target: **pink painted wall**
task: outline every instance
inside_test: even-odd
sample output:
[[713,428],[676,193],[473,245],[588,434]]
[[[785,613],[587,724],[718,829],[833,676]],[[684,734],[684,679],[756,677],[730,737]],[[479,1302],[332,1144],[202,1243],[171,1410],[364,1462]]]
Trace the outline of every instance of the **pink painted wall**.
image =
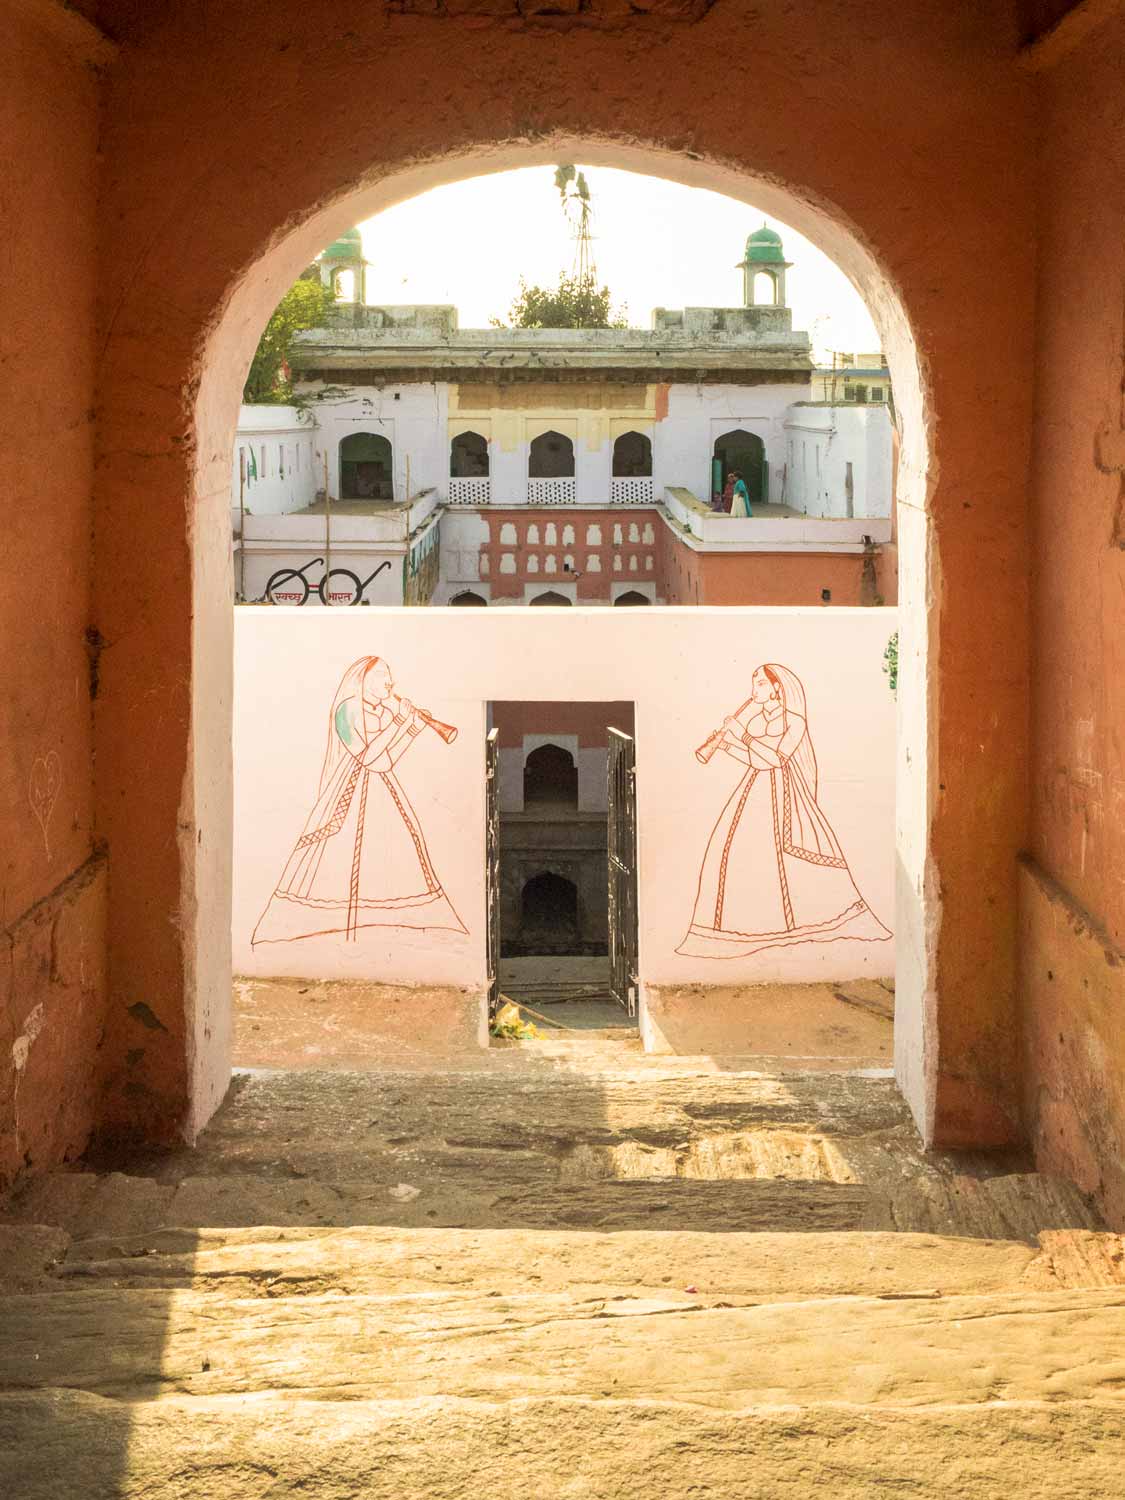
[[[749,696],[754,668],[763,661],[788,665],[804,683],[819,780],[818,812],[795,800],[792,837],[779,821],[779,837],[821,853],[786,859],[796,929],[826,925],[861,894],[889,930],[894,928],[894,701],[882,668],[882,653],[896,620],[893,610],[615,610],[531,610],[514,633],[507,612],[239,610],[236,618],[234,963],[238,972],[482,987],[484,978],[484,725],[489,700],[632,700],[636,711],[641,979],[655,983],[725,984],[891,975],[895,943],[870,921],[739,954],[679,955],[692,918],[708,838],[745,779],[748,766],[721,752],[703,766],[694,751]],[[417,738],[394,771],[425,837],[434,870],[468,934],[377,925],[357,932],[252,944],[250,939],[298,839],[330,822],[328,803],[312,822],[336,689],[350,664],[369,653],[386,658],[399,691],[460,731],[452,746],[427,729]],[[727,914],[767,931],[757,891],[777,884],[778,854],[761,781],[753,793],[727,862]],[[348,864],[329,840],[323,868],[338,871],[326,884],[314,875],[303,891],[314,902],[340,895]],[[818,815],[831,825],[859,892],[833,864]],[[371,828],[399,828],[381,793]]]

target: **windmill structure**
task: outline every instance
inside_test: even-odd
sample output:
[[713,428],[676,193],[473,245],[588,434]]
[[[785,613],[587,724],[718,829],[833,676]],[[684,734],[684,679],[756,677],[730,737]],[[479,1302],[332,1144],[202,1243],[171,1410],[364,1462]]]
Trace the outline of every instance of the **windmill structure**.
[[570,164],[557,166],[555,174],[555,182],[564,211],[575,226],[575,254],[572,275],[581,287],[596,285],[597,271],[593,253],[591,228],[592,214],[592,200],[585,174]]

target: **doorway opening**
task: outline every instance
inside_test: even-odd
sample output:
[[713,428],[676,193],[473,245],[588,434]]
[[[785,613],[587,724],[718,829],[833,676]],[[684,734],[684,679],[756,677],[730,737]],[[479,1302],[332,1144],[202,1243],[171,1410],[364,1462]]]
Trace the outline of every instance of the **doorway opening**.
[[712,491],[722,494],[732,473],[740,475],[747,487],[751,509],[769,502],[769,473],[764,443],[760,437],[741,429],[722,433],[714,442],[712,465]]
[[635,960],[618,963],[614,955],[636,951],[636,899],[624,896],[624,886],[635,881],[635,859],[614,869],[622,822],[632,828],[633,775],[615,775],[615,747],[634,744],[634,706],[628,702],[499,702],[489,704],[490,753],[495,765],[490,826],[494,831],[489,887],[490,921],[495,931],[493,1012],[507,1001],[515,1002],[540,1031],[565,1039],[571,1033],[635,1033]]
[[[457,592],[476,596],[458,600],[462,606],[482,607],[477,601],[482,599],[485,606],[498,601],[497,596],[506,590],[514,602],[556,604],[585,603],[583,595],[588,589],[590,579],[596,575],[595,560],[601,565],[600,570],[605,577],[613,579],[609,591],[609,603],[615,602],[621,586],[616,577],[617,569],[610,567],[615,560],[608,550],[614,533],[603,528],[601,538],[597,543],[592,535],[595,523],[582,516],[584,530],[578,534],[576,541],[576,561],[575,576],[583,581],[581,585],[582,591],[575,599],[544,599],[539,595],[535,601],[529,598],[528,581],[519,576],[523,550],[528,552],[528,573],[532,571],[530,563],[532,556],[539,566],[536,570],[541,576],[551,570],[542,565],[543,559],[531,547],[530,541],[524,549],[521,536],[518,546],[507,547],[509,555],[504,552],[508,542],[502,535],[505,528],[512,528],[512,521],[497,511],[495,518],[496,546],[491,549],[478,547],[473,553],[471,568],[465,566],[466,580],[470,586],[460,588]],[[929,744],[925,718],[918,706],[926,680],[924,647],[929,643],[924,628],[920,633],[915,619],[912,639],[909,629],[904,629],[904,659],[909,659],[912,664],[912,672],[908,678],[904,673],[903,698],[905,702],[901,717],[906,727],[900,731],[902,738],[915,748],[925,750]],[[918,815],[909,823],[914,841],[905,851],[910,856],[924,854],[927,847],[926,830],[919,822],[921,814],[917,811],[925,806],[925,800],[920,794],[920,788],[924,790],[928,761],[925,755],[917,754],[908,762],[915,768],[910,784],[907,788],[909,807]],[[919,420],[918,426],[907,429],[913,434],[913,442],[905,447],[899,470],[905,489],[917,497],[925,478],[926,464],[925,432]],[[530,474],[530,454],[526,471],[522,461],[523,455],[517,448],[511,466],[518,466],[520,480],[526,472],[529,483],[528,496],[532,494],[530,482],[546,487],[542,491],[542,503],[555,505],[566,499],[569,492],[565,487],[573,481],[567,472],[547,474],[542,478],[536,478]],[[216,977],[224,966],[225,953],[210,952],[201,943],[196,957],[199,961],[193,972],[195,976],[195,991],[201,996],[211,995],[216,986]],[[879,309],[882,316],[890,321],[893,330],[898,328],[902,336],[897,340],[903,359],[906,353],[913,355],[913,348],[901,312],[888,289]],[[937,931],[933,923],[926,925],[915,922],[914,926],[921,933],[924,925],[924,940],[920,941],[911,952],[911,959],[917,959],[917,974],[912,977],[919,979],[924,968],[927,973],[932,946],[931,935]],[[229,874],[225,868],[217,870],[218,877],[215,881],[198,880],[193,888],[201,892],[201,903],[209,908],[216,897],[224,895],[229,881]],[[406,463],[405,451],[404,425],[395,425],[395,440],[399,450],[395,455],[396,462],[401,467],[400,482],[403,474],[409,479],[408,469],[413,470],[413,484],[406,484],[411,493],[419,482],[417,469]],[[201,824],[202,812],[210,809],[211,803],[210,781],[203,775],[198,775],[196,783],[196,802],[193,806],[193,815],[199,814]],[[916,1064],[921,1055],[920,1036],[921,1020],[913,1029],[919,1034],[911,1038],[911,1046],[903,1049],[904,1064],[916,1071],[910,1077],[919,1088]],[[210,754],[214,737],[211,732],[213,718],[216,722],[222,716],[215,713],[207,717],[208,736],[205,744],[197,739],[195,765],[197,772],[204,770],[206,757]],[[853,274],[857,282],[877,290],[884,285],[873,267],[868,267],[865,261]],[[635,560],[627,550],[622,553],[620,572],[627,577],[630,572],[644,574],[646,558],[642,555]],[[586,436],[580,433],[581,441],[577,442],[571,437],[567,427],[564,446],[569,447],[569,455],[572,462],[576,450],[583,453],[583,466],[587,461],[587,448],[582,445]],[[200,863],[204,856],[192,854],[188,849],[191,859],[185,861],[188,875],[205,874],[209,873]],[[932,905],[929,899],[929,886],[923,887],[922,882],[914,882],[907,892],[908,897],[912,892],[918,893],[918,900],[912,904],[919,906],[925,895],[928,911]],[[312,221],[302,231],[302,245],[307,238],[312,247],[322,242],[324,236],[311,226]],[[567,413],[560,413],[557,419],[552,411],[552,432],[556,438],[564,438],[564,433],[557,428],[570,418]],[[643,541],[633,542],[630,523],[621,527],[625,537],[621,547],[644,546]],[[850,244],[842,230],[836,238],[826,232],[826,242],[835,246],[838,240],[845,250],[849,250]],[[445,454],[447,450],[444,443],[439,447],[435,447],[435,464],[441,469],[445,469]],[[327,458],[329,473],[328,483],[336,482],[330,471],[334,455],[330,448],[325,454],[318,454],[318,461]],[[655,587],[652,593],[644,595],[650,604],[660,604],[666,600]],[[912,544],[916,562],[921,543],[920,533],[917,529],[912,535]],[[463,558],[469,549],[463,547],[458,549],[450,548],[447,555]],[[213,538],[210,539],[203,559],[210,565]],[[912,996],[922,994],[923,989],[920,982],[911,984]],[[778,480],[779,497],[784,494],[781,487],[783,465],[774,475]],[[911,415],[921,416],[920,397],[911,410]],[[688,576],[684,588],[685,596],[690,594],[693,580]],[[206,930],[206,925],[201,919],[193,930],[197,934]],[[907,362],[906,373],[912,380],[915,373],[913,364]],[[494,448],[498,466],[502,446],[497,440]],[[221,865],[224,857],[222,851],[213,858],[216,866]],[[533,431],[544,419],[537,414],[534,423],[529,425]],[[400,399],[397,392],[390,392],[387,401]],[[198,1107],[202,1112],[212,1106],[206,1101]],[[699,599],[699,581],[695,580],[695,598]],[[714,428],[724,423],[713,423],[712,433],[707,435],[714,441]],[[462,482],[474,481],[486,476],[475,475]],[[492,442],[492,427],[483,434]],[[647,582],[636,585],[636,593],[647,586]],[[300,265],[300,256],[293,250],[295,264]],[[852,259],[861,258],[858,248],[853,251]],[[918,515],[924,517],[923,506],[919,500]],[[609,425],[611,433],[619,419],[615,418]],[[732,414],[726,420],[735,420],[737,430],[739,419]],[[909,384],[909,392],[914,393],[917,382]],[[607,550],[599,554],[595,549],[598,544]],[[637,421],[641,420],[648,413],[637,413]],[[201,408],[205,415],[211,410],[203,404]],[[238,306],[242,307],[247,298],[241,297]],[[218,1057],[219,1049],[217,1045],[211,1051]],[[200,451],[211,451],[204,443]],[[200,577],[206,576],[206,570],[200,569]],[[916,860],[909,860],[912,872]],[[210,1087],[212,1074],[208,1073],[208,1087]],[[476,424],[479,420],[474,412],[473,420]],[[564,519],[559,518],[560,532]],[[230,332],[226,327],[229,318],[224,323],[224,330]],[[481,417],[478,424],[483,425],[485,419]],[[338,204],[334,212],[342,212]],[[508,573],[513,575],[509,586]],[[250,313],[254,310],[251,298]],[[737,186],[737,178],[730,181]],[[530,440],[523,452],[530,448]],[[702,450],[705,456],[707,450],[705,445]],[[696,456],[692,462],[699,464]],[[563,587],[574,588],[569,583]],[[201,841],[196,847],[203,848]],[[629,605],[637,600],[628,600]],[[201,427],[208,425],[201,421]],[[590,686],[600,687],[600,683]]]
[[378,500],[389,501],[394,499],[393,476],[393,453],[390,441],[381,434],[358,432],[341,439],[339,450],[340,472],[340,499],[345,500]]

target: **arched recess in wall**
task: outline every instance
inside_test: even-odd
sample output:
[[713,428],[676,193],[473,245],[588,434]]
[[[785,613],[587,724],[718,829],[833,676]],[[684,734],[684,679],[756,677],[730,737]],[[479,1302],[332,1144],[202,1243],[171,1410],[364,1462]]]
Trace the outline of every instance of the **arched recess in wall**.
[[629,431],[618,436],[614,442],[612,458],[612,477],[652,477],[652,440],[645,434],[635,431]]
[[464,590],[452,596],[449,601],[450,607],[479,607],[484,608],[488,606],[488,601],[480,595],[470,590]]
[[392,444],[384,435],[367,432],[356,432],[342,439],[339,446],[340,478],[340,500],[394,500]]
[[[396,154],[396,136],[388,137],[378,170],[361,185],[326,180],[305,200],[271,222],[255,222],[252,198],[224,247],[227,265],[236,244],[244,256],[241,273],[227,276],[210,308],[186,374],[198,371],[193,420],[194,498],[187,507],[194,561],[189,600],[195,658],[161,662],[150,688],[155,693],[173,668],[190,687],[190,731],[180,748],[185,772],[179,798],[169,809],[168,838],[180,861],[179,901],[183,947],[184,1029],[193,1050],[182,1129],[189,1136],[206,1120],[226,1090],[230,995],[229,922],[231,882],[229,749],[231,738],[230,696],[214,688],[229,679],[231,609],[219,581],[229,572],[228,471],[243,379],[263,327],[284,290],[343,228],[434,187],[489,172],[572,160],[646,173],[739,199],[797,229],[833,259],[867,301],[890,365],[901,432],[898,489],[900,536],[898,823],[900,884],[896,1038],[896,1075],[924,1131],[932,1111],[932,1072],[923,1067],[928,1047],[936,1046],[935,966],[941,919],[936,874],[930,865],[931,789],[937,732],[931,732],[931,661],[937,621],[928,513],[930,397],[906,307],[869,245],[884,237],[886,224],[874,224],[869,234],[831,204],[831,181],[786,186],[775,169],[759,176],[750,160],[738,165],[661,144],[543,132],[534,141],[482,142],[470,151],[422,160],[416,150]],[[166,948],[167,918],[161,913],[145,952]],[[136,735],[137,751],[122,778],[144,778],[144,756]],[[103,775],[103,801],[112,806],[116,783]],[[128,830],[117,831],[127,868],[131,845]]]
[[529,445],[528,476],[533,479],[573,478],[575,474],[575,463],[574,444],[571,438],[561,433],[552,430],[536,436]]
[[524,767],[524,808],[547,804],[578,809],[578,772],[573,755],[563,747],[553,744],[544,744],[529,751]]
[[557,591],[549,590],[535,596],[528,601],[530,606],[571,606],[571,600]]
[[627,607],[650,606],[651,600],[643,594],[635,590],[629,590],[618,595],[613,602],[614,607]]
[[451,440],[450,465],[450,478],[476,478],[489,476],[489,447],[487,439],[475,432],[462,432]]

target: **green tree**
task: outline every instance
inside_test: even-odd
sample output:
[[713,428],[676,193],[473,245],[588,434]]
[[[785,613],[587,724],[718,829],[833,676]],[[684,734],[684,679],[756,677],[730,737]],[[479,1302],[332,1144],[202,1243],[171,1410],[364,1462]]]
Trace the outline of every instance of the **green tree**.
[[304,275],[285,294],[268,321],[251,364],[244,388],[243,401],[247,403],[284,404],[292,400],[292,388],[288,378],[289,356],[295,335],[303,330],[325,326],[329,321],[335,302],[332,290],[322,285],[319,279]]
[[507,324],[501,319],[492,319],[493,326],[524,328],[624,328],[628,326],[624,308],[611,309],[611,295],[608,286],[598,288],[593,277],[561,274],[557,288],[530,286],[521,278],[518,295],[510,307]]

